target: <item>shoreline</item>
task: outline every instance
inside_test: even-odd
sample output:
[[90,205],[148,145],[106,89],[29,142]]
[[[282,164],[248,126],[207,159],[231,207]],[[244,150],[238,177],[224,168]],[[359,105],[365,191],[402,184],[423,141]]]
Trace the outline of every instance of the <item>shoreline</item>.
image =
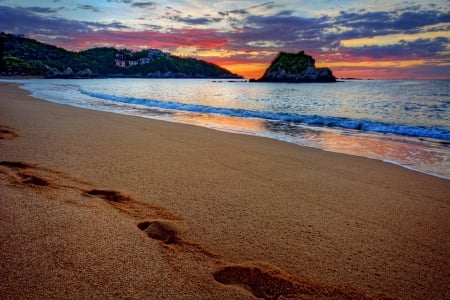
[[[450,182],[450,178],[448,178],[444,176],[436,174],[425,172],[427,171],[420,170],[412,167],[406,166],[394,161],[384,159],[382,160],[378,160],[380,161],[384,163],[385,163],[401,167],[410,171],[416,172],[422,174],[435,177],[440,179],[449,180]],[[375,160],[377,160],[376,158]]]
[[265,138],[228,133],[196,126],[77,108],[33,98],[15,84],[0,83],[0,123],[3,137],[0,141],[0,200],[2,204],[0,223],[2,282],[0,292],[10,298],[115,297],[168,299],[251,299],[255,297],[293,294],[299,297],[374,298],[385,296],[416,299],[448,297],[450,233],[450,181],[375,160],[313,149]]
[[[156,114],[147,116],[145,110],[141,112],[139,107],[131,108],[131,111],[124,112],[119,109],[103,106],[100,102],[92,107],[86,104],[87,99],[80,95],[80,99],[85,99],[72,104],[66,103],[71,101],[58,101],[54,94],[42,95],[41,98],[47,101],[102,111],[106,111],[135,116],[210,128],[221,131],[258,136],[291,143],[303,147],[310,147],[336,153],[341,153],[383,161],[394,161],[398,165],[408,169],[450,180],[450,175],[447,168],[448,164],[445,164],[445,154],[449,151],[438,149],[435,157],[430,151],[433,147],[432,142],[434,138],[415,138],[421,140],[417,146],[413,137],[399,135],[392,140],[389,134],[379,134],[369,131],[358,131],[353,134],[351,128],[347,135],[345,128],[330,129],[331,135],[322,139],[317,140],[299,137],[294,140],[290,138],[289,133],[272,132],[271,129],[259,129],[253,130],[252,126],[266,126],[258,123],[258,119],[234,119],[234,116],[228,116],[226,111],[223,115],[215,115],[209,116],[206,122],[197,122],[196,118],[182,115],[183,108],[171,117],[160,117]],[[311,133],[326,136],[329,128],[323,127],[307,126],[303,128]],[[239,122],[250,122],[250,128],[240,127]],[[352,143],[357,144],[362,143],[362,147],[358,149],[352,149]],[[419,161],[409,158],[423,155],[423,160]],[[396,153],[398,147],[402,149],[398,154],[391,155],[386,153]],[[97,95],[101,100],[103,96],[108,100],[108,95]],[[377,151],[375,147],[384,148],[384,152]],[[369,123],[364,126],[372,126],[377,125]],[[29,90],[24,83],[23,89]],[[123,98],[122,102],[126,103],[127,99]],[[333,120],[325,120],[325,122],[333,122]],[[203,120],[200,114],[198,120]],[[228,121],[231,127],[226,127]],[[236,121],[237,127],[233,127]]]

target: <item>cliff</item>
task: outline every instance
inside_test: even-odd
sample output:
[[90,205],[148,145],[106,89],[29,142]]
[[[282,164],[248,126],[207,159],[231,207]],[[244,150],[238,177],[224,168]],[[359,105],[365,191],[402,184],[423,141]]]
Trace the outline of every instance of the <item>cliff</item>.
[[260,79],[254,81],[265,82],[335,82],[336,79],[329,68],[315,68],[315,60],[310,56],[302,51],[296,54],[281,52],[276,57]]

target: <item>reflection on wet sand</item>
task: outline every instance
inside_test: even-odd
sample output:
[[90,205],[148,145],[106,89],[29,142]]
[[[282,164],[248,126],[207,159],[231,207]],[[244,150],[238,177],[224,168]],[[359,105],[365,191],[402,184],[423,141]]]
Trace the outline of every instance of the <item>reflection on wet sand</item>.
[[188,114],[182,114],[178,115],[173,119],[177,122],[186,123],[212,128],[217,129],[222,131],[244,133],[249,134],[253,134],[263,132],[267,130],[265,127],[264,121],[260,119],[248,119],[232,117],[214,114],[208,114],[190,113]]
[[322,149],[328,151],[366,157],[389,162],[394,162],[405,167],[440,176],[446,178],[450,178],[450,162],[447,155],[448,150],[442,148],[436,141],[424,139],[396,136],[388,134],[383,135],[377,134],[365,133],[358,130],[339,130],[331,128],[306,126],[297,123],[270,121],[253,118],[238,118],[214,114],[185,113],[172,116],[174,121],[202,126],[229,132],[262,136],[285,141],[299,145]]
[[439,170],[443,177],[450,178],[450,163],[447,152],[437,145],[436,141],[430,140],[396,136],[365,133],[355,130],[339,131],[332,128],[326,128],[308,127],[292,123],[272,122],[265,122],[265,128],[279,135],[285,135],[289,137],[289,141],[296,144],[314,147],[329,151],[367,157],[379,160],[398,162],[400,165],[414,169],[419,169],[429,173]]

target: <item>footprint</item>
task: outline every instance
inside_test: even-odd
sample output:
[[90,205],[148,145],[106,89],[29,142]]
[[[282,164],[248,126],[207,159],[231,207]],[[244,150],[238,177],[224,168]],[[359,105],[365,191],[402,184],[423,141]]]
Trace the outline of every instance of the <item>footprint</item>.
[[[122,213],[136,219],[138,229],[144,232],[152,239],[160,241],[162,246],[167,249],[171,249],[175,253],[179,251],[190,254],[202,261],[207,257],[222,261],[221,256],[210,251],[204,245],[184,239],[181,235],[178,225],[182,226],[182,218],[172,213],[165,208],[148,203],[139,201],[118,191],[105,189],[91,188],[92,184],[80,180],[64,173],[29,163],[14,161],[0,161],[0,175],[6,175],[5,178],[15,185],[19,184],[35,188],[42,187],[49,187],[57,189],[63,188],[75,191],[89,197],[95,197],[103,200]],[[321,284],[302,278],[292,276],[269,266],[259,267],[246,265],[233,265],[224,267],[213,274],[214,279],[218,282],[225,285],[237,285],[251,292],[255,297],[267,299],[294,298],[321,298],[344,299],[371,299],[365,295],[352,289]],[[391,299],[383,295],[378,295],[373,299]]]
[[22,178],[21,183],[29,185],[42,186],[51,186],[51,184],[48,180],[32,175],[21,173],[19,173],[19,176]]
[[217,282],[227,285],[238,285],[252,292],[255,297],[267,299],[278,299],[282,297],[288,298],[295,297],[322,298],[341,299],[371,299],[364,295],[354,290],[323,285],[305,279],[295,278],[287,274],[283,274],[279,271],[266,270],[253,266],[244,266],[236,265],[226,267],[215,272],[213,276]]
[[93,189],[85,192],[83,194],[91,197],[97,197],[105,200],[111,205],[121,212],[133,217],[137,219],[165,219],[169,220],[178,221],[182,220],[182,218],[159,206],[144,202],[136,200],[131,197],[124,195],[120,192],[112,190],[97,189]]
[[93,196],[96,196],[105,200],[113,202],[125,202],[130,200],[130,198],[121,194],[121,193],[117,191],[109,190],[92,189],[92,190],[86,192],[86,194]]
[[[281,296],[286,296],[298,294],[299,290],[295,284],[285,278],[267,273],[256,267],[230,266],[222,269],[214,273],[214,279],[219,282],[228,285],[238,285],[243,287],[253,293],[255,297],[267,299],[276,299]],[[306,290],[303,294],[313,294]]]
[[20,162],[10,161],[0,161],[0,166],[6,167],[8,171],[0,170],[0,172],[6,175],[12,183],[17,184],[22,184],[31,186],[35,187],[37,186],[48,187],[53,186],[50,180],[44,178],[39,175],[33,174],[32,169],[36,166],[29,164]]
[[161,207],[136,200],[117,191],[112,190],[94,189],[85,192],[84,194],[91,197],[97,197],[105,200],[119,211],[137,219],[147,219],[147,221],[140,222],[136,225],[140,230],[144,231],[150,238],[161,241],[166,245],[175,245],[177,246],[169,249],[198,254],[212,258],[217,258],[218,256],[205,247],[198,243],[186,240],[179,236],[179,231],[176,227],[173,222],[177,222],[182,221],[182,218]]
[[19,162],[2,161],[1,160],[0,165],[5,166],[10,168],[25,169],[32,167],[31,166],[31,165],[25,163]]
[[181,217],[160,206],[155,205],[146,202],[142,202],[115,190],[92,188],[92,184],[80,180],[64,173],[35,164],[16,161],[0,161],[0,174],[4,174],[11,183],[35,188],[42,187],[50,187],[56,189],[66,189],[80,192],[85,196],[98,198],[106,201],[107,203],[120,212],[136,219],[138,228],[146,233],[150,238],[161,241],[165,245],[173,244],[170,249],[178,251],[184,251],[198,255],[207,256],[212,258],[217,256],[205,247],[197,243],[186,240],[179,236],[179,231],[175,224],[183,220]]
[[146,221],[144,222],[138,223],[137,227],[141,230],[145,232],[150,238],[154,239],[159,240],[166,244],[171,244],[175,243],[179,240],[177,236],[177,231],[173,225],[167,222],[159,221]]
[[12,128],[4,125],[0,125],[0,139],[12,140],[18,136],[17,132]]

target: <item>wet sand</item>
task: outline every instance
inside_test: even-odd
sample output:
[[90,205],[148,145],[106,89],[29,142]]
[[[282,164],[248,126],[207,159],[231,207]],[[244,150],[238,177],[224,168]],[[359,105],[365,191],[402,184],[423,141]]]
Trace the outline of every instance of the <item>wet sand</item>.
[[0,83],[0,278],[0,299],[40,298],[223,299],[286,298],[309,299],[450,299],[450,181],[415,172],[374,160],[326,152],[262,138],[225,133],[198,127],[81,109],[34,99],[14,84]]

